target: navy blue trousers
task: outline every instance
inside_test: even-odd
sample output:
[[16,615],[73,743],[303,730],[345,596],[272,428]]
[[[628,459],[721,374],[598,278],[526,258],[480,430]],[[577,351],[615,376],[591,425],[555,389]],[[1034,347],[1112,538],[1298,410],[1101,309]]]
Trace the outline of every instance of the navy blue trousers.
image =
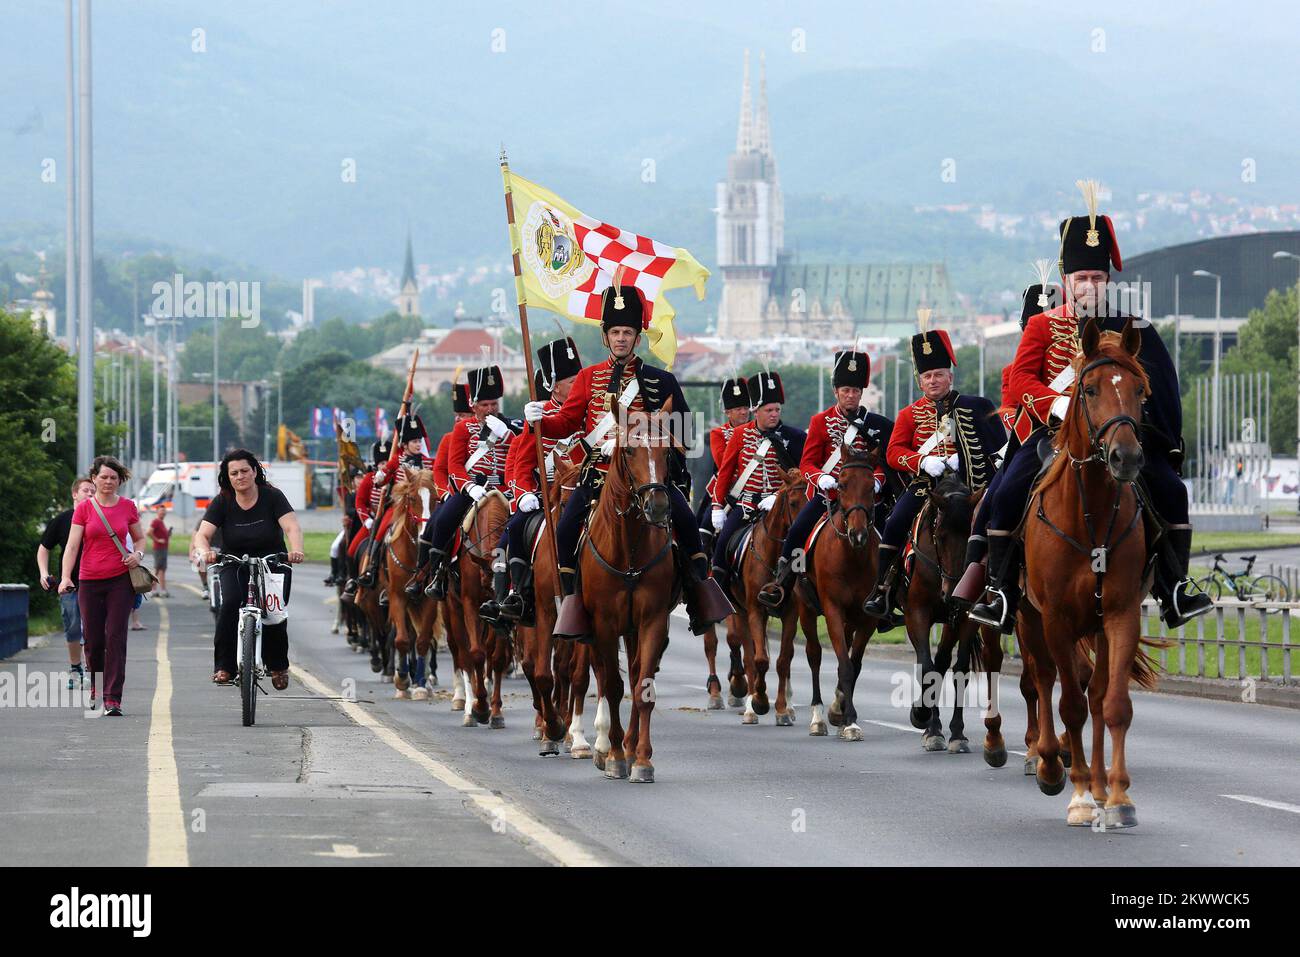
[[[1040,462],[1037,452],[1038,438],[1043,433],[1040,429],[1030,436],[1029,440],[1017,450],[1001,472],[1001,481],[991,493],[993,497],[983,529],[992,528],[1003,531],[1010,531],[1019,523],[1028,501],[1032,484],[1039,470]],[[1142,479],[1150,493],[1151,504],[1162,518],[1170,524],[1185,524],[1189,521],[1187,490],[1170,463],[1163,455],[1148,457],[1141,471]]]
[[799,510],[788,532],[782,550],[782,557],[789,560],[792,556],[795,549],[802,549],[817,522],[826,511],[828,502],[822,495],[816,495]]
[[739,505],[733,505],[728,512],[723,527],[717,534],[712,561],[713,567],[726,568],[726,546],[731,537],[746,520],[746,510]]
[[[576,551],[582,525],[593,497],[593,489],[585,483],[580,483],[566,504],[556,529],[560,567],[575,569]],[[671,520],[675,538],[686,559],[703,552],[700,531],[688,502],[676,486],[669,484],[667,488],[671,510]]]
[[909,487],[897,500],[890,514],[882,536],[882,544],[900,548],[905,543],[911,526],[920,512],[926,499],[924,494],[918,494]]
[[473,503],[473,499],[462,491],[449,498],[440,505],[435,516],[430,519],[429,524],[433,526],[431,542],[434,549],[441,551],[446,551],[466,513]]
[[527,561],[527,543],[525,539],[525,524],[532,513],[516,511],[507,522],[498,546],[498,555],[503,558],[508,554],[511,558],[520,558]]

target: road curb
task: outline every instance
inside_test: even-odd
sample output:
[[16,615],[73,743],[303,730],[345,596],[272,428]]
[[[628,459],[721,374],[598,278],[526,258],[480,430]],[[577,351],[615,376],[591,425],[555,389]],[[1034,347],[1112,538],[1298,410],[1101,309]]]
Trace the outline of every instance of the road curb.
[[[1217,679],[1183,676],[1161,675],[1155,692],[1167,694],[1210,699],[1237,703],[1264,705],[1300,710],[1300,686],[1276,684],[1253,678],[1250,686],[1237,679]],[[877,645],[868,644],[865,655],[876,660],[915,663],[915,657],[909,646]],[[1021,659],[1005,655],[1000,673],[1018,678],[1022,672]],[[1247,701],[1243,695],[1253,694],[1253,700]]]

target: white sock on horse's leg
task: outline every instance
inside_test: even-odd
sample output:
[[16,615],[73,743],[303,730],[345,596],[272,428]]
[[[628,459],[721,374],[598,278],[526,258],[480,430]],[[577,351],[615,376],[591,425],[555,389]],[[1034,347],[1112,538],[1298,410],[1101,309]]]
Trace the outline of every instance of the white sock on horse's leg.
[[606,698],[601,697],[598,702],[594,724],[597,734],[595,746],[596,750],[602,753],[608,753],[611,747],[611,743],[608,734],[611,725],[610,716],[610,708]]

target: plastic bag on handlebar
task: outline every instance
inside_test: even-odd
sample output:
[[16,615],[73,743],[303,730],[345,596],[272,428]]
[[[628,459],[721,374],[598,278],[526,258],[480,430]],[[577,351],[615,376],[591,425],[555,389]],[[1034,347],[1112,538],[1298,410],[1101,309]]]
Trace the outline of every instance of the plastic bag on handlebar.
[[275,566],[269,563],[269,567],[264,576],[264,592],[265,598],[263,623],[267,625],[281,624],[287,620],[287,603],[284,595],[285,573],[272,570]]

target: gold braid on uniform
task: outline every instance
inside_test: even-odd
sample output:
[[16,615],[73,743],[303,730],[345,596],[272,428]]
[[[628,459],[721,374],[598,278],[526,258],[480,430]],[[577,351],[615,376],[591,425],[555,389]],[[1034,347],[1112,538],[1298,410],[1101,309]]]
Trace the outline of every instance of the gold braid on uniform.
[[972,410],[958,407],[952,411],[957,424],[956,437],[962,448],[968,485],[972,492],[978,492],[985,488],[989,480],[987,459],[978,445],[978,437],[975,426]]

